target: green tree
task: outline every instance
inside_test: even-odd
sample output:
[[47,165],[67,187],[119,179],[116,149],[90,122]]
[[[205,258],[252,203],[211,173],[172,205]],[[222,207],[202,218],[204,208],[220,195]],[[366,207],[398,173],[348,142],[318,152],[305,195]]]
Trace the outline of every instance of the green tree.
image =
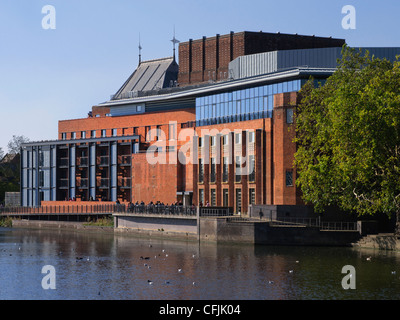
[[298,147],[294,158],[298,174],[296,182],[302,191],[304,200],[308,203],[313,204],[317,212],[322,212],[326,207],[333,206],[362,215],[380,212],[385,213],[389,216],[394,213],[400,214],[400,61],[391,62],[373,57],[344,46],[337,70],[327,81],[324,86],[314,87],[310,80],[300,92],[302,98],[296,113],[296,142]]

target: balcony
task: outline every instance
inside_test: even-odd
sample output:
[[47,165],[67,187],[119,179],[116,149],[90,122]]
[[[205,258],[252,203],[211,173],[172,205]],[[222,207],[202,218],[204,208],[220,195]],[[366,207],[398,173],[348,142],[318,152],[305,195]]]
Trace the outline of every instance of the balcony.
[[130,166],[131,164],[131,155],[121,155],[119,156],[118,157],[118,161],[121,166]]
[[69,187],[69,183],[67,182],[70,181],[66,178],[63,178],[59,179],[59,187],[62,188],[67,188]]
[[98,187],[103,189],[108,188],[109,188],[109,178],[102,178],[97,180],[97,185]]
[[88,157],[80,157],[78,158],[77,159],[77,165],[80,167],[87,167],[88,165]]
[[63,157],[65,158],[60,158],[58,159],[59,167],[68,167],[69,163],[69,158],[67,157]]
[[121,177],[119,178],[118,179],[118,186],[121,188],[131,188],[131,178],[127,177]]
[[80,178],[82,179],[78,179],[77,182],[77,187],[80,188],[88,188],[88,179],[86,178]]
[[100,156],[99,158],[98,156],[97,163],[100,166],[108,166],[109,164],[109,156]]

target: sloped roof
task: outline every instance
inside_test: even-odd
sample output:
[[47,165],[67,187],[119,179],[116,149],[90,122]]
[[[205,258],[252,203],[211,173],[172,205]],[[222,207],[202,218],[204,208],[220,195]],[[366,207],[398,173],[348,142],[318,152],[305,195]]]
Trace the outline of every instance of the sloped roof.
[[171,81],[176,81],[179,69],[178,65],[173,57],[167,57],[169,58],[164,58],[146,61],[141,62],[138,67],[130,76],[119,90],[118,90],[113,99],[118,99],[131,97],[130,94],[136,92],[157,90],[171,86]]

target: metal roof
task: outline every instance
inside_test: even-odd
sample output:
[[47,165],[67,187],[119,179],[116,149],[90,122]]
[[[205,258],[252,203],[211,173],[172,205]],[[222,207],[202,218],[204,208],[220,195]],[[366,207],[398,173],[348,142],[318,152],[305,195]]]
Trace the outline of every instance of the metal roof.
[[[307,49],[285,50],[275,51],[249,55],[239,57],[230,62],[229,67],[230,76],[234,79],[238,79],[276,72],[290,68],[300,67],[319,68],[337,68],[337,60],[341,58],[342,47],[333,47],[331,48],[319,48]],[[396,55],[400,55],[400,48],[392,47],[381,48],[377,47],[367,47],[354,49],[361,49],[362,52],[369,51],[370,55],[381,59],[385,58],[391,61],[396,61]]]
[[[145,94],[131,95],[125,94],[125,96],[120,94],[129,92],[131,85],[135,83],[134,87],[139,88],[142,82],[139,75],[145,77],[144,73],[150,73],[150,67],[154,72],[155,67],[149,63],[170,63],[173,58],[163,59],[144,62],[127,81],[117,94],[119,96],[108,101],[98,104],[98,106],[121,106],[134,103],[146,103],[168,101],[176,99],[189,98],[193,99],[198,96],[219,92],[234,90],[241,87],[264,84],[282,81],[292,78],[307,77],[311,76],[318,77],[328,77],[337,69],[337,61],[341,56],[341,47],[327,48],[288,50],[275,51],[243,56],[237,58],[230,63],[231,76],[229,80],[204,85],[192,88],[171,88],[162,90],[157,94],[152,94],[158,90],[148,91],[149,95]],[[400,54],[400,48],[394,47],[392,48],[359,48],[363,51],[368,50],[371,56],[373,55],[378,58],[386,58],[391,61],[396,60],[396,55]]]
[[177,80],[178,69],[179,69],[177,64],[173,57],[159,59],[146,61],[141,62],[136,70],[134,71],[123,85],[112,98],[117,99],[132,97],[138,92],[155,90],[164,88],[170,86],[171,81],[173,82]]
[[109,107],[135,103],[151,102],[189,97],[196,97],[202,95],[210,94],[215,92],[233,90],[242,87],[254,85],[260,85],[264,83],[268,83],[278,81],[284,81],[289,78],[314,76],[316,77],[321,76],[326,77],[331,75],[336,69],[334,68],[311,68],[304,67],[300,68],[293,68],[282,71],[240,79],[219,82],[204,86],[192,89],[175,91],[173,89],[168,93],[157,95],[153,95],[141,97],[135,97],[118,100],[111,100],[97,105],[100,106],[105,106]]

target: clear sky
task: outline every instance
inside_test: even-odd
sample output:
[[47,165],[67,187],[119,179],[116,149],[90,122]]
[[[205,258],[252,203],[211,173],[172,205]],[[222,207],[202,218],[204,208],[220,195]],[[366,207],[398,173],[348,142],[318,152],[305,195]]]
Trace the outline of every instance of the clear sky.
[[[24,135],[32,141],[57,139],[58,120],[86,117],[92,106],[109,99],[110,95],[116,92],[138,65],[138,46],[140,33],[143,60],[172,56],[172,38],[175,25],[176,37],[181,42],[230,32],[255,31],[291,33],[342,38],[351,46],[377,46],[400,47],[399,26],[400,0],[371,1],[367,0],[241,0],[83,0],[0,0],[0,147],[7,151],[6,145],[13,135]],[[356,29],[342,29],[343,10],[344,5],[353,5],[356,10]],[[41,10],[46,5],[53,5],[56,13],[56,29],[42,29],[42,19],[47,16]]]

